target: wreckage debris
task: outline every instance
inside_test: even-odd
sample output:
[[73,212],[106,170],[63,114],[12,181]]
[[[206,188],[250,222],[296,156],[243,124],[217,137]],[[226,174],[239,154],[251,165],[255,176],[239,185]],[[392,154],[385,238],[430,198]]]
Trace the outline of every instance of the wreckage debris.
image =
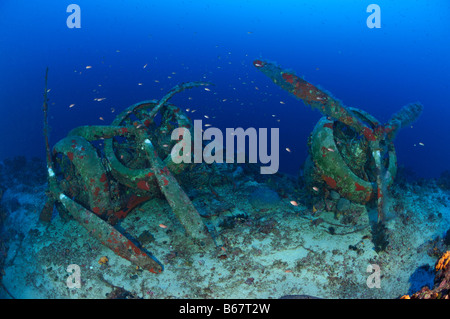
[[[199,214],[173,175],[181,172],[186,165],[174,165],[163,147],[153,145],[152,140],[167,146],[170,139],[170,133],[174,128],[174,120],[180,127],[191,128],[190,121],[180,108],[166,102],[178,92],[196,87],[211,85],[206,82],[195,82],[183,83],[176,86],[160,100],[144,101],[131,106],[117,116],[110,126],[84,126],[73,129],[68,135],[57,143],[51,152],[48,140],[47,68],[45,79],[44,104],[44,128],[48,173],[48,198],[40,215],[40,221],[50,222],[54,205],[64,212],[71,216],[95,238],[115,253],[142,268],[157,274],[163,270],[163,266],[117,230],[113,225],[137,205],[159,192],[163,193],[176,216],[185,229],[187,236],[204,249],[214,249],[215,245]],[[92,143],[98,140],[104,141],[104,147],[100,149]],[[154,119],[158,113],[162,114],[161,123],[155,124]],[[156,147],[167,157],[163,161],[159,156]],[[135,193],[132,202],[129,195],[130,191]]]

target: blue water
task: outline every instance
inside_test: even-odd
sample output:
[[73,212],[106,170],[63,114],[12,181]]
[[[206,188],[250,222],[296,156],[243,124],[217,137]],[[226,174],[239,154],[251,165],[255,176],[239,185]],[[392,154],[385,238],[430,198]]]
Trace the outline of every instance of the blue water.
[[[179,82],[206,80],[216,85],[208,92],[199,87],[179,94],[170,101],[183,108],[197,109],[191,116],[220,128],[232,127],[280,128],[280,171],[296,174],[307,155],[307,138],[321,115],[276,86],[251,64],[255,58],[267,59],[292,70],[314,84],[326,89],[348,106],[363,108],[383,122],[404,105],[420,100],[425,111],[413,127],[402,130],[395,141],[399,163],[413,169],[419,176],[436,177],[449,167],[450,157],[450,106],[448,97],[450,80],[450,2],[446,0],[414,1],[349,0],[345,1],[230,1],[86,1],[35,1],[1,0],[0,5],[0,145],[0,159],[20,155],[44,157],[42,110],[45,68],[49,66],[50,140],[52,146],[73,128],[82,125],[109,124],[117,113],[132,104],[147,99],[160,98]],[[81,29],[71,29],[66,26],[67,5],[77,3],[81,9]],[[377,3],[381,9],[381,29],[371,29],[366,26],[367,5]],[[93,99],[106,97],[101,103]]]

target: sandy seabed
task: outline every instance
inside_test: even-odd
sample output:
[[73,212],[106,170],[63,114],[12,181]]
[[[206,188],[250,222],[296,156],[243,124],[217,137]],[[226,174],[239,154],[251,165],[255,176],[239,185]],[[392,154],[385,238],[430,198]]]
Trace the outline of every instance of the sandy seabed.
[[[0,292],[0,298],[76,298],[103,299],[116,295],[119,287],[123,296],[148,299],[156,298],[279,298],[288,295],[306,295],[324,298],[396,298],[420,289],[422,285],[433,285],[434,265],[439,256],[443,236],[450,227],[449,193],[439,188],[433,180],[423,185],[408,184],[401,189],[395,186],[390,200],[386,225],[389,243],[385,251],[377,253],[374,248],[370,223],[376,216],[376,211],[359,205],[361,213],[356,223],[345,224],[332,213],[320,209],[315,211],[300,204],[296,207],[290,203],[294,195],[288,194],[263,209],[256,209],[247,199],[255,189],[268,187],[251,179],[243,179],[235,185],[227,184],[216,187],[217,192],[229,208],[203,219],[213,231],[218,247],[216,251],[201,251],[187,239],[166,201],[159,197],[146,202],[130,213],[117,227],[136,239],[164,265],[164,271],[158,275],[140,269],[103,246],[73,219],[66,220],[55,214],[50,224],[39,222],[38,217],[45,201],[45,185],[25,189],[19,185],[4,191],[3,202],[15,198],[20,205],[16,210],[9,212],[5,221],[4,232],[14,234],[5,241],[8,247]],[[197,193],[192,202],[199,209],[216,205],[219,200],[206,191]],[[69,287],[67,266],[77,264],[80,271],[80,288]],[[380,270],[379,288],[374,285],[373,268],[376,264]],[[105,263],[98,262],[104,255],[109,260]]]

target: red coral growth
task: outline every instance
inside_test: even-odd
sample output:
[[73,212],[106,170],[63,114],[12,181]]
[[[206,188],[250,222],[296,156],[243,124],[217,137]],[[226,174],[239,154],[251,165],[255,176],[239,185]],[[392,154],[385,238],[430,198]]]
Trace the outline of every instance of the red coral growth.
[[107,181],[107,178],[105,173],[103,173],[100,178],[99,181],[103,183]]
[[294,76],[292,74],[288,73],[283,73],[282,76],[285,81],[291,84],[293,84],[294,78]]
[[361,185],[356,182],[355,183],[355,190],[358,191],[365,191],[366,189],[365,187]]
[[371,141],[375,141],[376,139],[375,135],[374,135],[372,130],[369,128],[368,127],[364,127],[362,131],[363,135],[367,138],[367,140]]
[[70,161],[73,161],[74,155],[74,153],[72,152],[68,152],[67,155]]
[[337,187],[337,182],[331,177],[323,175],[322,178],[327,184],[329,186],[334,189]]
[[146,191],[150,190],[150,186],[147,181],[143,180],[141,180],[137,183],[137,187],[142,190],[146,190]]

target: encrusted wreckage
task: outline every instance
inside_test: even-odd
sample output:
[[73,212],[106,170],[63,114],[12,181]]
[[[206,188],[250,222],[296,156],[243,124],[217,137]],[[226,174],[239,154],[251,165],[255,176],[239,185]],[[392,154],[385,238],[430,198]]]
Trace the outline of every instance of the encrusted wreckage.
[[[82,126],[74,129],[50,150],[48,135],[47,73],[46,72],[44,98],[44,131],[48,172],[48,198],[40,215],[40,220],[50,222],[54,205],[60,213],[70,215],[92,235],[115,253],[142,268],[158,274],[163,270],[163,265],[116,229],[114,225],[138,205],[158,194],[163,194],[190,239],[204,250],[215,249],[216,245],[196,209],[174,176],[185,170],[187,164],[183,162],[175,164],[170,153],[176,142],[170,135],[176,127],[192,130],[192,123],[181,109],[167,102],[173,95],[186,89],[209,85],[205,82],[191,82],[178,85],[161,99],[139,102],[127,108],[114,119],[110,126]],[[278,85],[324,115],[314,128],[309,143],[310,154],[305,167],[310,183],[324,189],[332,189],[348,199],[361,204],[375,200],[378,208],[378,221],[381,226],[384,220],[384,202],[386,189],[393,183],[397,167],[393,141],[398,130],[409,125],[420,116],[423,106],[419,103],[410,104],[404,107],[384,125],[363,110],[346,107],[337,99],[291,72],[265,61],[255,60],[253,65],[270,78]]]
[[409,126],[413,122],[420,116],[423,106],[419,103],[407,104],[385,124],[381,123],[368,113],[359,109],[347,107],[328,93],[318,88],[292,72],[285,70],[274,64],[260,60],[254,60],[254,66],[278,85],[324,115],[315,126],[309,142],[309,156],[305,164],[305,174],[310,181],[311,185],[320,185],[338,192],[342,196],[357,203],[364,204],[372,200],[377,200],[378,222],[384,222],[384,203],[386,190],[392,183],[395,177],[397,169],[396,155],[393,141],[399,129]]
[[40,215],[40,220],[50,222],[54,205],[60,212],[70,215],[92,235],[115,253],[142,268],[157,274],[163,270],[162,264],[116,229],[114,225],[139,204],[149,199],[157,193],[162,193],[185,230],[188,237],[204,250],[215,249],[215,243],[194,206],[173,175],[180,173],[186,167],[183,163],[174,165],[169,152],[175,142],[171,138],[172,131],[177,127],[191,128],[191,122],[183,111],[167,101],[175,94],[189,88],[210,85],[205,82],[190,82],[177,85],[160,100],[144,101],[131,106],[118,115],[110,126],[87,126],[77,127],[55,145],[51,152],[48,140],[47,103],[47,87],[44,94],[44,127],[48,172],[48,199]]

